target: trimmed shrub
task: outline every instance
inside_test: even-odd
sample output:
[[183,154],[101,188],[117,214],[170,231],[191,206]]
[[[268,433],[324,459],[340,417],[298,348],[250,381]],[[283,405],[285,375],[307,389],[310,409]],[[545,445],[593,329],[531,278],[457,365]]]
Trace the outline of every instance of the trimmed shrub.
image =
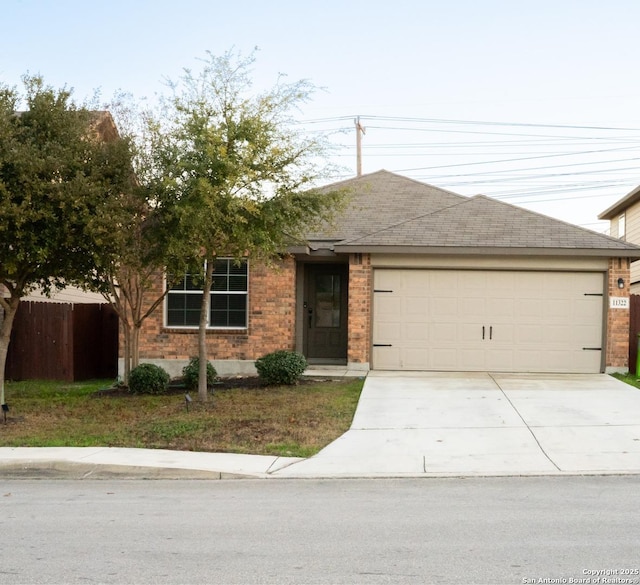
[[265,383],[269,385],[294,385],[307,367],[307,363],[305,358],[301,353],[290,351],[281,350],[266,355],[258,359],[255,364],[260,379]]
[[129,378],[129,389],[132,393],[139,394],[163,394],[167,391],[170,378],[169,374],[162,367],[149,363],[144,363],[137,366],[131,370]]
[[[192,357],[187,365],[182,369],[183,379],[186,387],[190,390],[194,390],[198,388],[199,372],[199,357]],[[211,388],[214,384],[217,377],[217,372],[211,363],[207,361],[207,387]]]

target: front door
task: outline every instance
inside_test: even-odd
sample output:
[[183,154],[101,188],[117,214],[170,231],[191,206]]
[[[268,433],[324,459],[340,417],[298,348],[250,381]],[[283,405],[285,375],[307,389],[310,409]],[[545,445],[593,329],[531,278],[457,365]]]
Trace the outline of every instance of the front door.
[[304,351],[307,359],[316,361],[337,362],[346,362],[347,356],[347,316],[348,294],[348,265],[319,265],[308,264],[305,268],[305,292],[303,305],[304,327]]

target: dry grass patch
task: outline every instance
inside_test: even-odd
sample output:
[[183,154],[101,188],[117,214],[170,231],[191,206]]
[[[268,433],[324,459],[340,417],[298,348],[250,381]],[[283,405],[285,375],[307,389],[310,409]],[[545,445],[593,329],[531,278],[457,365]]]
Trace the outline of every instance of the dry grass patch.
[[219,386],[208,403],[192,402],[187,410],[183,391],[179,390],[164,396],[136,396],[124,391],[104,390],[110,384],[104,381],[70,384],[51,382],[20,382],[7,384],[6,393],[10,408],[6,425],[0,422],[0,446],[103,446],[160,448],[182,450],[263,454],[307,457],[317,452],[349,428],[363,384],[363,380],[303,380],[299,386],[261,387],[254,381],[240,379]]

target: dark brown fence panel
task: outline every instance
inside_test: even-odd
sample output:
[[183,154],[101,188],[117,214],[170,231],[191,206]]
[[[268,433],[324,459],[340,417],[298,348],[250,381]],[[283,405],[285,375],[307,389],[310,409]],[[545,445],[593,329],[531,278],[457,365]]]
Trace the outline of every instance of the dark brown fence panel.
[[22,302],[14,320],[5,373],[7,379],[55,379],[72,381],[72,357],[70,345],[71,335],[69,330],[71,318],[70,313],[71,305],[63,304],[28,302]]
[[640,332],[640,295],[630,295],[630,313],[629,346],[629,371],[634,374],[636,373],[636,369],[638,345],[638,335]]
[[117,374],[118,342],[118,322],[117,313],[107,304],[75,304],[74,308],[73,333],[74,337],[73,352],[74,380],[80,380],[94,378],[115,378]]
[[70,381],[94,378],[108,378],[117,376],[118,332],[118,320],[113,310],[108,306],[97,304],[69,304],[38,302],[22,302],[19,308],[14,322],[5,371],[6,378],[15,380],[32,379],[52,379]]

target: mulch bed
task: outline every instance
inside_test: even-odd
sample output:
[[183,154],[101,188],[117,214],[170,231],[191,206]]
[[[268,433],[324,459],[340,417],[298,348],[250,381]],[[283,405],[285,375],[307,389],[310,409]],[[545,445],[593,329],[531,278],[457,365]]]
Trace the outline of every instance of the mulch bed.
[[[235,376],[231,377],[218,378],[212,390],[214,392],[235,389],[254,389],[265,388],[269,387],[257,376]],[[97,398],[102,397],[119,397],[134,396],[125,385],[120,385],[98,390],[92,396]],[[193,392],[197,393],[197,389],[192,391],[187,390],[181,379],[175,379],[170,382],[166,395],[178,395]],[[317,384],[319,380],[315,378],[301,378],[296,385],[302,385]]]

